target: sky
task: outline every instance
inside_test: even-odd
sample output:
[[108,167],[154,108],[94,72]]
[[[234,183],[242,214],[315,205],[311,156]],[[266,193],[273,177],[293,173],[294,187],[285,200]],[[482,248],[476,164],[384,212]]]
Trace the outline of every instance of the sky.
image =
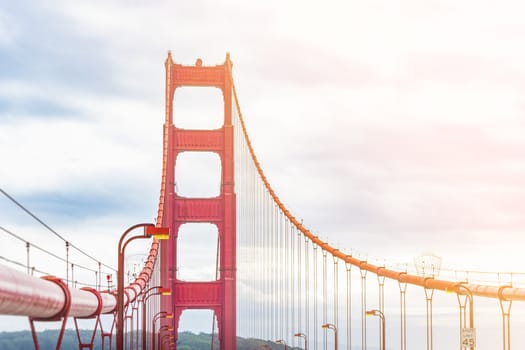
[[[520,1],[335,1],[267,1],[259,3],[235,1],[54,1],[38,2],[21,1],[2,3],[0,10],[0,186],[71,241],[111,264],[119,233],[136,222],[155,220],[160,188],[163,115],[164,111],[164,61],[169,49],[176,63],[191,64],[201,57],[205,65],[222,64],[228,51],[234,64],[233,73],[240,104],[255,151],[274,189],[292,212],[323,239],[363,257],[411,263],[413,258],[427,251],[439,255],[447,268],[496,271],[524,271],[521,251],[525,219],[525,25],[521,17],[525,7]],[[44,243],[51,238],[3,198],[0,225]]]

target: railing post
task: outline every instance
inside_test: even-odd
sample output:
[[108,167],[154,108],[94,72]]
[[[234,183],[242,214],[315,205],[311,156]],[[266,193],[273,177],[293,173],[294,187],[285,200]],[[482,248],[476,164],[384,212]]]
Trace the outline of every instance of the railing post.
[[509,288],[512,286],[501,286],[498,291],[498,297],[502,316],[503,350],[510,350],[510,315],[512,304],[512,300],[508,300],[503,296],[503,292],[505,288]]
[[[460,330],[464,329],[469,328],[473,330],[474,328],[474,315],[473,296],[469,288],[465,286],[460,283],[456,284],[456,294],[459,306],[460,316]],[[466,292],[463,299],[462,299],[458,289],[464,289]],[[469,316],[469,322],[467,327],[467,315],[466,311],[467,307],[468,302]],[[462,343],[460,337],[460,349],[463,349],[465,347]],[[474,344],[469,345],[470,350],[474,350]]]
[[406,293],[407,283],[401,280],[401,276],[406,274],[404,271],[399,274],[398,284],[400,293],[400,339],[401,345],[400,350],[406,350]]
[[334,274],[333,279],[334,277],[334,308],[333,323],[336,328],[338,325],[338,291],[339,287],[338,276],[339,272],[338,263],[338,259],[334,254],[333,256],[334,270]]
[[430,289],[425,286],[428,279],[434,279],[428,276],[425,280],[425,284],[424,288],[426,300],[426,334],[427,346],[427,350],[433,350],[433,314],[432,303],[433,299],[434,289]]
[[[363,269],[361,265],[360,267],[361,281],[361,291],[362,321],[362,350],[366,350],[367,345],[366,344],[366,280],[367,270]],[[362,265],[367,263],[364,260],[361,264]]]
[[34,342],[35,350],[40,350],[40,348],[36,331],[34,324],[35,321],[61,321],[61,328],[59,332],[57,341],[56,345],[56,349],[60,350],[65,330],[71,307],[71,295],[70,290],[67,284],[63,281],[55,277],[51,276],[45,276],[41,278],[43,279],[52,282],[59,286],[62,290],[64,294],[64,301],[63,305],[61,309],[56,315],[46,318],[39,318],[29,317],[30,326],[33,342]]
[[[377,271],[378,289],[379,293],[378,300],[379,310],[383,315],[384,313],[384,288],[385,276],[382,276],[379,274],[382,269],[384,269],[384,267],[379,267]],[[384,336],[383,332],[385,328],[380,328],[380,337],[382,340]]]
[[[347,307],[346,311],[347,317],[346,321],[347,325],[347,345],[348,349],[352,349],[351,324],[352,324],[351,319],[351,309],[352,311],[351,304],[352,299],[351,294],[352,290],[351,277],[351,271],[352,265],[348,262],[344,265],[346,265],[346,276],[347,288],[346,292],[347,296]],[[349,255],[346,256],[349,257]]]

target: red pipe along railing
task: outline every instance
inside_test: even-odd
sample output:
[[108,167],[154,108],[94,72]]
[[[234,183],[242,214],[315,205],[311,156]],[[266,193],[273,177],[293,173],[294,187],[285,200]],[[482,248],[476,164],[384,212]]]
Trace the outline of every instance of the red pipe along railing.
[[[235,102],[243,134],[251,156],[258,173],[266,188],[275,203],[293,225],[306,237],[315,244],[332,255],[342,260],[363,270],[371,272],[377,275],[401,282],[419,286],[429,289],[435,289],[444,291],[451,290],[455,291],[459,294],[466,294],[465,290],[457,287],[458,281],[441,280],[432,278],[413,275],[403,272],[393,270],[371,264],[366,261],[355,258],[340,251],[336,248],[325,242],[320,239],[309,230],[303,226],[301,222],[294,217],[281,201],[269,183],[256,156],[249,137],[240,108],[234,83],[233,90]],[[493,286],[476,284],[462,283],[462,285],[468,288],[473,295],[492,298],[498,298],[501,300],[525,300],[525,288],[516,288],[509,286]]]
[[[69,316],[80,318],[94,316],[98,314],[108,314],[114,312],[116,308],[116,295],[108,292],[100,292],[73,288],[69,288],[69,295],[55,282],[41,278],[37,278],[15,269],[0,265],[0,314],[9,315],[27,316],[42,319],[51,318],[62,311],[67,302],[71,302]],[[159,245],[158,241],[154,240],[151,247],[149,256],[140,275],[129,285],[124,290],[124,301],[125,307],[132,302],[142,293],[150,279],[156,259]],[[101,294],[99,299],[95,293]]]

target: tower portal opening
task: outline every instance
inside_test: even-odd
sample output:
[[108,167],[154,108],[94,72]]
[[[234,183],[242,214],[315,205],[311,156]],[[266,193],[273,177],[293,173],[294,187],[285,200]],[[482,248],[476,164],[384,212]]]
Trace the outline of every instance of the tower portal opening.
[[221,191],[221,175],[222,168],[220,158],[217,153],[211,152],[188,152],[179,153],[176,160],[175,173],[175,191],[179,196],[191,198],[208,198],[217,197]]
[[219,277],[218,264],[219,258],[218,251],[219,245],[219,235],[217,226],[209,223],[187,223],[180,226],[177,241],[177,279],[185,281],[216,281]]
[[213,87],[179,87],[175,90],[173,104],[173,118],[176,128],[204,130],[217,129],[221,128],[224,122],[224,105],[222,93],[220,89]]

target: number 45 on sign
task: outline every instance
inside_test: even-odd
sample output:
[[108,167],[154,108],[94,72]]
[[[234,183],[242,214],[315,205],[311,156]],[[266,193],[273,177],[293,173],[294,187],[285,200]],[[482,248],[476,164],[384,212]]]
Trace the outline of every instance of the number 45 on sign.
[[461,343],[462,347],[475,347],[476,345],[476,335],[475,328],[462,328],[461,331]]

